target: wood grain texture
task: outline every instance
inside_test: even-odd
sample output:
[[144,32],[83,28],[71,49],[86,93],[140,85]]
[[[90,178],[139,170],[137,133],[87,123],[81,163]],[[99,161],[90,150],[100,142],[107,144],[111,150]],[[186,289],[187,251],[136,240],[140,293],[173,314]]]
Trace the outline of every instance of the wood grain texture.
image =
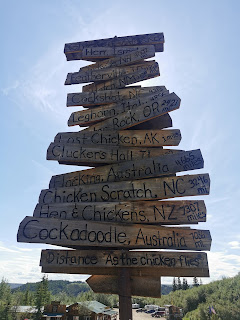
[[43,243],[78,249],[86,247],[132,249],[166,249],[187,250],[206,251],[210,250],[211,242],[210,232],[206,230],[172,227],[132,224],[106,223],[87,221],[82,221],[38,218],[32,217],[25,217],[20,224],[17,237],[18,242],[33,243]]
[[178,197],[188,196],[205,195],[209,194],[210,184],[210,179],[208,174],[197,174],[193,175],[185,175],[177,177],[176,176],[170,177],[153,178],[140,180],[106,183],[102,183],[82,186],[47,189],[41,191],[39,198],[39,203],[46,204],[72,202],[107,202],[132,201],[168,199]]
[[[118,77],[113,78],[112,80],[100,82],[95,83],[87,85],[87,91],[98,92],[98,91],[113,90],[123,88],[128,85],[129,85],[140,82],[140,81],[147,80],[152,78],[157,77],[160,75],[159,67],[157,62],[151,63],[153,62],[144,62],[148,65],[133,66],[128,68],[129,70],[132,69],[137,71],[130,72],[119,76],[120,73],[122,68],[119,68]],[[104,74],[104,70],[108,70],[109,69],[106,69],[102,70],[102,74]]]
[[[131,277],[128,284],[130,291],[130,296],[139,296],[150,297],[161,298],[161,281],[160,277],[156,278],[147,277]],[[118,283],[118,276],[98,275],[94,275],[89,277],[86,281],[90,287],[95,293],[114,294],[120,294]]]
[[159,67],[157,62],[153,61],[143,61],[142,63],[126,66],[120,67],[108,68],[97,70],[81,71],[83,70],[77,71],[79,72],[68,73],[66,78],[65,85],[78,84],[82,83],[95,82],[99,82],[106,81],[122,77],[129,74],[146,71],[149,74],[155,74],[157,70],[159,74]]
[[[166,128],[172,127],[172,120],[169,114],[167,114],[169,113],[165,114],[156,118],[151,119],[146,122],[141,123],[138,125],[128,128],[128,132],[130,130],[160,130]],[[92,125],[82,130],[87,131],[96,131],[95,124],[92,124]],[[101,131],[104,132],[104,130]]]
[[98,147],[102,146],[106,146],[147,147],[175,146],[179,145],[181,139],[181,135],[180,130],[176,129],[169,129],[167,130],[131,130],[109,131],[87,131],[85,130],[77,132],[63,132],[59,133],[55,136],[54,143],[58,143],[66,145],[71,144],[69,145],[75,144],[80,146],[84,146],[89,147],[94,146]]
[[123,67],[141,62],[145,59],[151,58],[155,56],[155,51],[153,46],[148,46],[138,51],[127,53],[121,56],[114,57],[109,59],[105,59],[81,68],[80,69],[81,72],[86,72],[95,70],[99,70],[109,68]]
[[200,150],[185,151],[173,154],[161,155],[151,158],[138,160],[128,161],[113,164],[91,169],[83,170],[77,173],[82,182],[85,176],[87,181],[94,181],[104,183],[134,180],[144,179],[169,175],[173,175],[177,173],[177,172],[181,172],[203,168],[204,162]]
[[[125,100],[118,103],[114,103],[106,105],[101,105],[97,107],[93,108],[86,109],[72,113],[68,121],[68,126],[78,125],[83,126],[87,126],[92,124],[96,124],[97,122],[102,121],[111,117],[116,116],[130,110],[135,110],[140,106],[148,103],[152,103],[158,99],[165,96],[169,94],[169,90],[162,90],[162,91],[154,94],[144,95],[138,98]],[[90,127],[88,130],[92,130]]]
[[47,151],[47,159],[52,160],[59,161],[59,163],[73,165],[86,166],[93,167],[97,164],[107,164],[148,158],[162,154],[166,154],[179,152],[179,150],[172,149],[168,149],[141,147],[123,147],[106,145],[87,147],[74,144],[60,144],[51,143]]
[[145,49],[154,50],[155,52],[155,47],[152,45],[147,46],[143,46],[139,45],[141,46],[130,46],[110,47],[93,47],[85,48],[80,52],[81,56],[81,60],[85,60],[89,61],[89,60],[93,61],[97,61],[100,59],[106,59],[118,56],[120,56],[136,51],[140,51]]
[[93,107],[97,105],[123,102],[125,100],[135,99],[140,97],[143,95],[148,95],[148,94],[152,95],[157,94],[166,89],[164,86],[155,86],[151,87],[147,87],[141,88],[137,87],[128,87],[120,89],[114,90],[107,90],[103,92],[86,92],[72,93],[68,94],[67,102],[67,106],[76,106]]
[[88,86],[87,90],[90,91],[94,92],[110,90],[114,90],[124,88],[128,85],[134,84],[145,80],[151,79],[160,75],[159,68],[157,63],[155,63],[151,69],[147,67],[145,68],[142,67],[140,70],[117,77],[112,80],[106,81],[90,84],[86,85]]
[[144,251],[110,250],[57,250],[49,249],[47,250],[42,250],[41,255],[40,266],[47,267],[58,267],[87,268],[92,267],[99,268],[114,269],[124,267],[132,269],[137,268],[147,268],[157,269],[161,272],[162,269],[181,269],[192,270],[203,269],[208,270],[208,265],[207,254],[204,252],[185,252],[163,251],[160,250],[156,251]]
[[[89,175],[89,173],[91,169],[87,169],[83,174],[83,170],[79,171],[72,172],[64,174],[53,176],[50,184],[54,183],[54,187],[56,186],[60,186],[59,183],[61,183],[63,187],[64,186],[75,186],[80,185],[100,183],[101,181],[101,176],[99,175]],[[150,158],[154,156],[174,154],[184,151],[182,150],[167,149],[153,148],[149,148],[147,149],[152,151],[148,153],[150,154],[145,154],[144,157],[140,157],[139,159],[146,159]]]
[[160,33],[143,34],[139,35],[127,36],[120,37],[114,36],[116,37],[102,39],[86,41],[70,43],[66,43],[65,46],[64,51],[65,55],[67,53],[78,52],[87,47],[112,47],[125,46],[142,45],[146,45],[159,44],[164,43],[164,35],[162,32]]
[[[165,86],[155,86],[141,87],[141,85],[134,85],[136,86],[131,86],[116,90],[118,91],[116,92],[120,92],[120,93],[123,98],[122,100],[127,99],[134,99],[139,98],[143,95],[147,95],[150,94],[152,95],[157,94],[164,90],[167,90]],[[84,86],[82,87],[82,91],[83,93],[87,93],[89,94],[95,92],[89,89],[88,90],[88,86]],[[95,107],[93,106],[86,106],[89,107]]]
[[[132,223],[148,224],[167,225],[196,224],[206,221],[206,207],[203,200],[177,200],[173,201],[149,201],[115,202],[106,202],[108,203],[97,202],[93,204],[89,204],[88,202],[76,203],[69,203],[37,204],[33,214],[34,217],[43,218],[51,218],[72,220],[93,221],[109,222]],[[51,187],[64,187],[58,179],[59,184],[55,184]]]
[[[179,277],[209,277],[209,270],[200,268],[199,269],[171,268],[162,268],[161,270],[152,267],[148,268],[137,267],[135,268],[131,268],[130,272],[131,276],[138,276],[151,277],[158,276],[160,277],[164,276]],[[42,273],[53,273],[72,274],[76,274],[109,275],[118,275],[118,268],[96,268],[92,267],[86,268],[81,267],[77,268],[60,266],[62,267],[55,267],[47,266],[42,268]]]
[[[151,119],[146,122],[141,123],[130,128],[127,130],[160,130],[166,128],[172,127],[172,120],[169,114],[167,113],[163,115],[156,118]],[[89,129],[88,131],[90,131]]]
[[146,102],[145,104],[141,104],[137,109],[127,111],[116,116],[107,119],[101,122],[94,125],[95,130],[124,130],[139,124],[163,115],[179,108],[180,107],[181,99],[174,93],[169,94],[163,97],[159,97],[153,101]]
[[[90,55],[91,55],[91,51],[87,51],[89,52],[86,54],[86,50],[84,53],[84,50],[88,48],[86,48],[79,52],[65,53],[67,61],[79,60],[83,60],[95,62],[100,60],[104,60],[101,58],[95,58],[93,57],[94,53],[94,50],[99,50],[97,49],[104,48],[108,48],[108,50],[114,50],[115,48],[115,53],[118,53],[114,56],[120,56],[123,54],[125,54],[132,51],[138,51],[134,49],[138,48],[138,50],[140,50],[142,46],[126,46],[124,47],[96,47],[90,48],[93,50],[92,53],[92,57],[86,55]],[[164,43],[154,44],[155,52],[163,52],[164,50]],[[122,48],[125,50],[121,51],[121,49]],[[105,58],[110,58],[111,56],[107,57]],[[109,51],[105,53],[108,54]],[[101,53],[99,53],[99,56],[100,56]],[[131,48],[131,50],[128,49]]]

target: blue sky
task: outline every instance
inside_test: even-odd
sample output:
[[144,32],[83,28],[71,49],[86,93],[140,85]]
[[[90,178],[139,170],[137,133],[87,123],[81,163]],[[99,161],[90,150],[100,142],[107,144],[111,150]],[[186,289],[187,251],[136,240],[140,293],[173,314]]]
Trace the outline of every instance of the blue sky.
[[[240,97],[239,80],[239,32],[240,28],[239,15],[240,1],[148,1],[103,1],[51,0],[31,1],[1,0],[0,5],[1,54],[0,95],[2,121],[1,126],[1,223],[0,250],[0,277],[4,277],[10,282],[21,283],[39,281],[42,276],[39,265],[40,251],[48,245],[16,243],[16,236],[19,223],[26,216],[32,215],[41,189],[46,189],[52,175],[78,170],[76,167],[60,165],[56,162],[46,160],[46,151],[48,146],[58,132],[78,130],[74,128],[68,129],[67,121],[71,113],[78,109],[66,108],[66,97],[68,92],[81,92],[81,85],[63,86],[67,72],[74,72],[87,63],[79,61],[67,62],[63,53],[64,43],[109,37],[161,32],[165,34],[165,52],[156,54],[156,60],[159,64],[161,77],[143,82],[145,86],[154,85],[165,85],[170,91],[174,91],[182,100],[180,109],[172,113],[173,127],[181,130],[182,140],[179,147],[186,150],[201,149],[205,162],[205,168],[198,172],[209,173],[211,178],[211,194],[204,197],[208,212],[208,219],[206,223],[199,224],[198,229],[210,229],[213,240],[211,252],[208,254],[211,278],[202,280],[206,283],[227,276],[235,276],[240,269],[239,199],[240,195],[238,158],[240,153],[238,128],[240,115],[239,106]],[[77,280],[86,279],[86,276],[50,274],[48,279],[62,279]],[[164,278],[162,283],[171,283],[172,279]]]

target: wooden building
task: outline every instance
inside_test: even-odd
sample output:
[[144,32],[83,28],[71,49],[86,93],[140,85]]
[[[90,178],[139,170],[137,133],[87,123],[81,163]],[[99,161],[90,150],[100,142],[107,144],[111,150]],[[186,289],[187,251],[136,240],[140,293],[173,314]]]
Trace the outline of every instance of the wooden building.
[[52,301],[51,304],[45,306],[44,309],[42,320],[66,320],[66,305],[62,305],[61,306],[60,301]]
[[113,310],[109,307],[97,301],[85,301],[83,302],[78,302],[71,305],[67,307],[67,320],[116,320],[117,318],[117,312]]

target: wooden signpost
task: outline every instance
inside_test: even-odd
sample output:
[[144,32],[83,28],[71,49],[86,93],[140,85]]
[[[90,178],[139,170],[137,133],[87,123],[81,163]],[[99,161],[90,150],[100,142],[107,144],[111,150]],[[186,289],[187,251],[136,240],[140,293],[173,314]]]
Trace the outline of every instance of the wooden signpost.
[[90,83],[82,87],[82,92],[68,93],[67,98],[67,107],[83,107],[70,115],[68,126],[78,125],[85,128],[78,132],[62,132],[57,134],[47,151],[47,159],[57,161],[61,164],[94,167],[53,176],[50,181],[49,188],[41,191],[38,202],[32,216],[25,217],[19,227],[17,238],[19,242],[40,243],[61,246],[72,250],[43,250],[40,263],[43,273],[93,274],[87,281],[89,285],[95,292],[119,295],[119,310],[120,320],[132,320],[131,295],[161,297],[161,276],[182,277],[209,277],[209,272],[206,252],[211,248],[211,236],[209,230],[195,229],[186,226],[206,221],[207,214],[204,200],[172,200],[179,197],[208,195],[210,190],[210,179],[208,174],[185,172],[203,168],[204,161],[200,150],[183,151],[175,148],[181,141],[180,129],[172,129],[172,120],[169,113],[180,108],[181,100],[174,92],[170,94],[165,86],[140,87],[139,82],[161,75],[156,60],[145,61],[163,51],[164,39],[163,33],[156,33],[70,43],[66,44],[64,50],[67,60],[83,60],[96,62],[67,75],[65,85]]
[[[156,278],[148,277],[149,278],[140,277],[136,277],[132,276],[134,277],[130,277],[130,294],[133,296],[142,296],[160,298],[161,296],[161,281],[160,277]],[[120,294],[121,290],[118,281],[118,276],[100,275],[93,275],[86,281],[93,291],[97,293],[114,294]]]

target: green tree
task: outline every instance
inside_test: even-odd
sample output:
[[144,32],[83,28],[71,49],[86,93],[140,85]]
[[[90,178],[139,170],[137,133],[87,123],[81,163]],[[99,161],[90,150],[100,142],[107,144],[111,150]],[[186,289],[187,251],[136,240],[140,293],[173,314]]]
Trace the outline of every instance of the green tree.
[[198,287],[199,285],[199,283],[197,277],[194,277],[193,280],[193,285],[194,287]]
[[177,286],[175,276],[173,279],[172,290],[173,292],[177,290]]
[[183,280],[182,289],[185,290],[189,289],[189,285],[188,284],[187,279],[183,278]]
[[35,320],[41,320],[42,314],[42,309],[45,305],[50,303],[51,298],[50,297],[50,293],[48,289],[48,280],[46,276],[44,275],[41,282],[38,285],[35,297],[35,304],[37,311],[35,315]]
[[181,290],[182,289],[182,285],[180,277],[178,277],[177,288],[177,290]]
[[0,319],[3,320],[8,320],[12,319],[10,311],[11,307],[11,290],[9,285],[6,279],[2,278],[2,280],[0,284]]

